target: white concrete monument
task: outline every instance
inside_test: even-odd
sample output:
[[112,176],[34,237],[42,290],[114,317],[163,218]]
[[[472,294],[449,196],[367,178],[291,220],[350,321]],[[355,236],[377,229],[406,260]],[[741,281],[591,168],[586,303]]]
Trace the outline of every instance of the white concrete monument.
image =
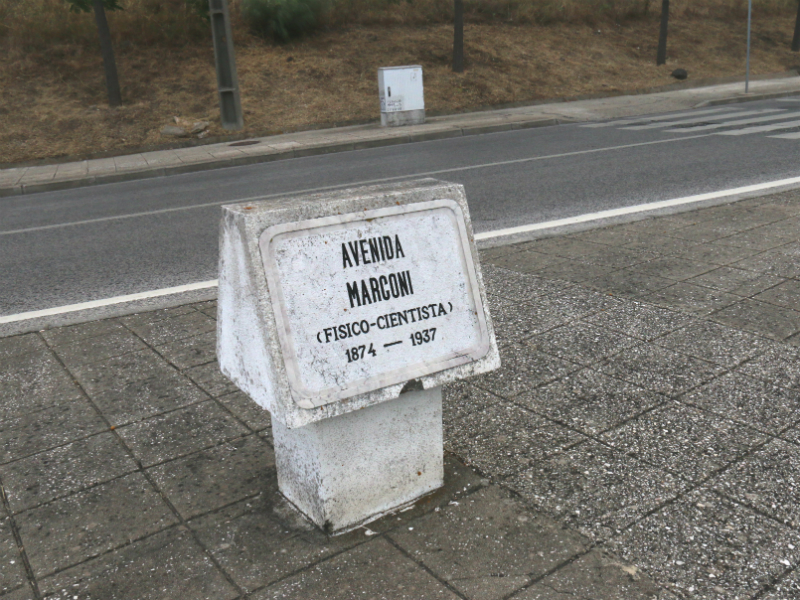
[[400,184],[369,187],[224,206],[220,242],[217,356],[223,373],[271,414],[280,491],[301,511],[330,534],[346,531],[409,503],[443,485],[441,384],[499,368],[499,356],[486,300],[463,187],[428,179]]

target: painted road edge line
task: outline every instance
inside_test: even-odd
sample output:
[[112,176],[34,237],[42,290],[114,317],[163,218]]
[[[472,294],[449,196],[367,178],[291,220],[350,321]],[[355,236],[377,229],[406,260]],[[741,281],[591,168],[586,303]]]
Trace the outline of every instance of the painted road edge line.
[[27,312],[4,316],[0,316],[0,324],[4,324],[74,312],[130,302],[144,300],[165,296],[217,287],[218,280],[211,280],[145,292],[120,296],[41,310]]
[[735,196],[775,188],[800,184],[800,177],[781,180],[695,195],[685,197],[602,211],[546,222],[497,230],[475,234],[475,240],[479,241],[511,236],[538,231],[628,215],[650,212],[683,205],[698,203],[730,196]]
[[[488,240],[607,219],[615,217],[650,212],[683,205],[687,205],[727,197],[800,184],[800,176],[775,181],[661,201],[602,211],[534,224],[502,229],[475,234],[476,241]],[[0,325],[113,305],[217,287],[218,279],[190,284],[70,305],[4,316],[0,316]]]

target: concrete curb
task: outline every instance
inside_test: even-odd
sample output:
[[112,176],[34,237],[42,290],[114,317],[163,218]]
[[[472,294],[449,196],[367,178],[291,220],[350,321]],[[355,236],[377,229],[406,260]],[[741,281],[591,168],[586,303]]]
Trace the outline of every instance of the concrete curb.
[[116,183],[190,173],[222,168],[244,166],[289,159],[309,157],[342,152],[468,136],[557,125],[568,120],[552,118],[538,118],[527,121],[489,125],[454,127],[426,132],[414,133],[402,136],[394,135],[368,140],[348,142],[336,142],[281,152],[200,162],[169,167],[156,167],[106,175],[14,186],[0,189],[0,198],[76,188],[109,183]]
[[[264,153],[255,152],[228,158],[214,158],[210,151],[201,156],[192,156],[193,162],[163,166],[145,163],[149,152],[139,152],[140,158],[114,165],[116,170],[106,169],[93,175],[82,174],[71,177],[66,173],[59,176],[58,167],[28,176],[30,183],[23,183],[25,175],[8,177],[4,186],[0,186],[0,199],[30,194],[71,189],[109,183],[117,183],[283,160],[403,144],[550,126],[596,119],[603,120],[617,117],[613,114],[604,115],[604,103],[618,104],[616,112],[628,117],[649,115],[648,110],[630,112],[625,102],[627,96],[613,97],[536,106],[539,112],[531,114],[515,112],[511,109],[432,117],[425,126],[412,128],[408,134],[395,128],[383,130],[364,125],[324,130],[309,130],[294,142],[297,147],[286,150],[285,136],[253,138],[265,144]],[[767,91],[755,91],[745,95],[729,84],[713,86],[637,95],[636,100],[649,97],[663,101],[669,96],[674,106],[662,110],[677,110],[739,103],[800,95],[800,90],[792,83],[793,89],[785,89],[789,76],[773,80],[753,79],[753,84],[763,86],[767,81]],[[687,93],[694,93],[712,97],[696,104],[683,97]],[[212,144],[215,152],[225,151],[226,143]],[[587,113],[582,112],[585,102],[598,105]],[[776,83],[784,89],[769,91],[769,86]],[[565,110],[571,103],[579,108]],[[645,103],[645,108],[652,108],[652,103]],[[321,143],[313,143],[321,137]]]
[[800,91],[785,91],[778,92],[755,94],[743,94],[739,96],[735,96],[705,101],[697,104],[695,108],[740,103],[746,102],[772,99],[800,95]]

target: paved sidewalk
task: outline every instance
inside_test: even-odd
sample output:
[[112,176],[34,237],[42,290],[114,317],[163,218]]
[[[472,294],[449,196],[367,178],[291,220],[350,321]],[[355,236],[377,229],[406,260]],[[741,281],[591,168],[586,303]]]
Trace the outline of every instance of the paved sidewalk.
[[216,304],[212,301],[0,339],[0,599],[103,599],[450,599],[491,600],[734,599],[789,600],[800,596],[800,194],[795,191],[710,208],[483,251],[482,266],[501,349],[502,370],[445,388],[446,487],[407,510],[342,536],[329,539],[308,525],[278,495],[268,416],[219,374],[214,352]]
[[655,93],[546,104],[429,118],[425,125],[396,128],[382,128],[377,124],[371,124],[302,132],[240,141],[209,144],[173,150],[160,150],[115,157],[30,167],[0,169],[0,197],[161,176],[351,150],[557,124],[561,122],[599,120],[694,108],[699,105],[733,102],[800,93],[800,77],[794,76],[751,81],[750,94],[745,96],[742,83],[733,83]]

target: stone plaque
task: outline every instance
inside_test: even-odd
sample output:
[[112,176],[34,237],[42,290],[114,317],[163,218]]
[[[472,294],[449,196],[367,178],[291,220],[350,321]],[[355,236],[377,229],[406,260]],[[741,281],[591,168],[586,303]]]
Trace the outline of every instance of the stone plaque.
[[491,343],[462,209],[455,200],[441,199],[270,226],[261,233],[259,244],[292,397],[301,408],[313,408],[478,360],[489,352]]

